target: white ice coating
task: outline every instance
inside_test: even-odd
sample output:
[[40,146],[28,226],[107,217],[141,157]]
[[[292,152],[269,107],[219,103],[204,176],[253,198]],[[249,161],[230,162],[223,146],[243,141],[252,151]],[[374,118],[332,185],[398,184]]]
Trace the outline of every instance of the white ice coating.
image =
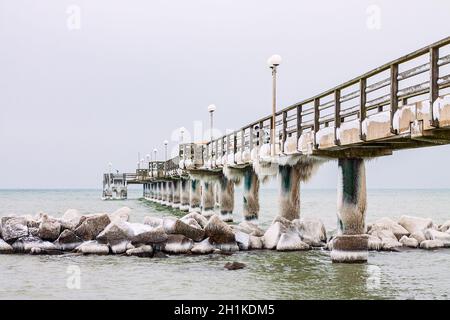
[[404,118],[406,110],[407,111],[409,111],[413,113],[414,114],[416,114],[416,108],[415,104],[413,105],[407,105],[403,106],[397,110],[394,114],[393,121],[393,129],[397,130],[399,133],[400,129],[400,120]]
[[300,152],[305,154],[310,153],[312,153],[314,141],[314,134],[311,130],[310,132],[302,133],[298,141],[298,148]]
[[337,128],[336,133],[336,139],[338,139],[338,141],[341,137],[341,132],[344,133],[344,131],[356,129],[360,130],[359,129],[359,119],[353,119],[355,120],[346,121],[341,123],[339,128]]
[[259,149],[258,147],[254,147],[251,151],[251,153],[250,157],[252,162],[258,160]]
[[446,108],[450,108],[450,95],[447,95],[442,98],[437,98],[433,104],[433,115],[434,119],[439,121],[441,118],[441,114],[443,109]]
[[244,163],[242,161],[242,152],[239,151],[234,154],[234,159],[236,164],[240,164]]
[[333,250],[330,252],[330,256],[333,262],[346,262],[363,261],[367,261],[368,257],[368,251],[349,251]]
[[284,144],[284,149],[283,149],[285,154],[291,154],[296,153],[298,152],[297,147],[297,141],[296,136],[293,135],[293,136],[287,138]]
[[390,111],[383,111],[369,116],[365,119],[363,120],[362,125],[362,133],[366,135],[368,134],[368,128],[371,123],[389,123],[390,121]]
[[326,127],[319,129],[316,133],[316,140],[320,148],[321,139],[324,138],[329,135],[334,135],[334,126],[328,126],[330,127]]

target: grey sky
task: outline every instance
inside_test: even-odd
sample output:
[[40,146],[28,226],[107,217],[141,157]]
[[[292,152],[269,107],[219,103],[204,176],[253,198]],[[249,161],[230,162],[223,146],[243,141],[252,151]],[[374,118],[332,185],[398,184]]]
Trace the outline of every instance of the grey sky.
[[[106,171],[109,160],[120,171],[134,170],[139,150],[143,156],[155,147],[161,150],[163,139],[170,139],[173,131],[181,125],[193,131],[193,120],[208,122],[207,105],[217,104],[216,125],[220,130],[239,127],[271,112],[270,72],[265,61],[274,52],[284,57],[279,70],[279,107],[284,107],[325,90],[402,55],[450,35],[450,1],[294,1],[228,0],[152,1],[72,0],[0,0],[0,188],[18,188],[101,187],[101,172]],[[368,187],[450,187],[450,146],[398,152],[393,156],[378,159],[367,164]],[[336,187],[337,163],[330,163],[323,166],[310,183],[310,187]],[[367,27],[367,6],[377,4],[381,10],[381,30],[372,30]],[[71,4],[81,8],[81,29],[68,30],[66,10]]]

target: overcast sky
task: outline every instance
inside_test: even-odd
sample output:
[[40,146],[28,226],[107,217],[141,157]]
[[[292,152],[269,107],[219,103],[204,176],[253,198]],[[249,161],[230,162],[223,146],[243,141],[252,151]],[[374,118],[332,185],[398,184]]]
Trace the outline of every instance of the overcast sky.
[[[271,76],[265,60],[272,54],[277,52],[284,58],[279,70],[279,108],[284,107],[314,95],[400,56],[450,35],[450,1],[366,1],[362,0],[346,1],[184,0],[141,0],[116,1],[110,0],[0,0],[0,188],[101,188],[101,176],[110,161],[119,171],[131,171],[135,169],[138,151],[143,155],[156,148],[163,150],[162,140],[176,140],[175,130],[182,125],[192,132],[196,120],[208,123],[207,105],[216,104],[216,127],[221,130],[238,128],[271,112]],[[367,164],[368,188],[408,187],[415,188],[450,187],[450,146],[399,152],[389,157],[380,158]],[[333,162],[323,166],[308,186],[316,188],[335,188],[338,164]],[[373,14],[373,8],[380,10],[379,29],[368,26],[367,21]]]

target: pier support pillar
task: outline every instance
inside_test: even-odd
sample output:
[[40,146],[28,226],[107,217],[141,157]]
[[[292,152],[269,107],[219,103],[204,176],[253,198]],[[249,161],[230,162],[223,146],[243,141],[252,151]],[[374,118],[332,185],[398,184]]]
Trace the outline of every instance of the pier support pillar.
[[180,210],[183,211],[189,211],[190,203],[190,180],[184,179],[180,179],[179,183],[180,185]]
[[257,221],[259,214],[259,181],[258,177],[252,168],[246,168],[244,173],[243,190],[243,216],[246,221]]
[[173,182],[171,181],[167,181],[166,184],[166,205],[168,206],[172,206],[173,200]]
[[180,206],[180,186],[181,180],[173,180],[172,183],[172,207],[175,208],[179,208]]
[[155,183],[151,183],[150,186],[150,199],[153,200],[155,199],[155,185],[156,185]]
[[162,203],[162,197],[163,193],[162,186],[162,182],[157,182],[157,195],[156,199],[157,201],[155,202],[159,203]]
[[214,192],[214,183],[208,181],[202,180],[201,202],[202,214],[203,215],[207,217],[208,217],[214,214],[215,199]]
[[162,181],[161,184],[161,195],[162,195],[161,199],[161,203],[162,205],[166,205],[167,203],[167,183],[166,181]]
[[232,214],[234,209],[234,183],[230,180],[223,176],[222,176],[219,183],[214,185],[214,188],[217,184],[220,190],[217,190],[220,214],[221,219],[226,222],[232,222],[233,218]]
[[331,258],[333,262],[348,262],[352,263],[359,262],[366,262],[368,257],[368,238],[365,232],[366,193],[366,181],[364,160],[361,158],[346,158],[344,159],[339,159],[338,165],[339,169],[338,187],[337,192],[338,206],[337,210],[338,222],[338,235],[333,241],[332,245]]
[[196,212],[201,213],[201,206],[200,208],[201,202],[201,191],[200,182],[197,180],[193,179],[191,180],[190,181],[190,193],[189,208],[189,212]]
[[279,180],[280,184],[279,201],[279,215],[291,221],[300,217],[300,181],[301,177],[300,172],[300,168],[297,166],[283,165],[279,167]]

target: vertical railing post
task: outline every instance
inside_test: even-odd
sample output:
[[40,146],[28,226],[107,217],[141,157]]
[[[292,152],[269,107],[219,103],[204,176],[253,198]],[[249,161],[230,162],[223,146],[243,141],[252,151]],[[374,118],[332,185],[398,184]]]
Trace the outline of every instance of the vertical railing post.
[[335,112],[334,110],[335,116],[334,120],[335,124],[335,133],[334,131],[335,137],[335,143],[336,145],[340,145],[340,141],[338,138],[338,137],[337,133],[340,127],[341,121],[340,111],[341,109],[341,104],[340,99],[341,93],[340,89],[336,89],[334,93],[334,100]]
[[249,130],[249,146],[250,154],[253,148],[253,125],[248,128]]
[[296,124],[297,136],[297,140],[296,144],[298,144],[298,141],[302,133],[302,105],[298,105],[296,108]]
[[281,148],[280,148],[283,153],[285,152],[284,147],[287,137],[287,111],[283,111],[282,116],[282,139]]
[[259,126],[259,146],[262,146],[263,144],[264,127],[264,122],[262,121],[260,121]]
[[237,134],[235,131],[233,134],[233,161],[235,164],[235,156],[238,150],[237,145]]
[[430,48],[430,87],[430,105],[431,121],[430,125],[436,127],[440,126],[438,120],[434,118],[433,107],[433,103],[438,99],[439,95],[439,88],[438,84],[439,74],[439,65],[438,67],[439,52],[437,47],[432,47],[434,48]]
[[360,96],[359,103],[359,111],[360,137],[361,141],[366,139],[365,134],[363,134],[363,125],[362,127],[363,122],[366,118],[366,91],[367,81],[365,78],[361,78],[359,84],[359,98]]
[[390,70],[390,120],[391,132],[395,134],[396,134],[396,129],[395,131],[394,126],[393,119],[394,121],[394,116],[398,108],[398,95],[397,97],[398,89],[398,64],[392,64]]
[[319,119],[320,121],[320,113],[319,109],[320,103],[320,98],[315,98],[314,101],[314,125],[313,129],[314,135],[314,149],[317,149],[318,145],[317,141],[316,140],[316,134],[319,130],[320,124]]
[[240,150],[242,154],[243,154],[245,147],[245,132],[243,128],[240,133],[241,133],[241,146]]

